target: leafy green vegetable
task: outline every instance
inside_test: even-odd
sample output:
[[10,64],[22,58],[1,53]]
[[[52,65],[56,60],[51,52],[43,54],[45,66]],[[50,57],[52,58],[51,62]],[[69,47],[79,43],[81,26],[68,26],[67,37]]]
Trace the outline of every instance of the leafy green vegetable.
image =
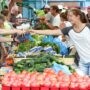
[[47,46],[51,46],[55,52],[56,51],[58,54],[60,51],[60,49],[57,44],[49,42],[42,42],[38,45],[41,46],[46,47]]
[[32,38],[34,38],[34,41],[27,41],[19,44],[18,49],[17,53],[18,52],[22,52],[27,51],[34,47],[35,46],[43,46],[44,47],[51,46],[55,52],[56,51],[58,54],[60,51],[60,49],[57,44],[48,42],[46,43],[47,42],[42,42],[42,40],[44,36],[42,35],[32,35]]
[[[58,58],[50,54],[40,53],[42,54],[32,57],[31,57],[28,59],[24,59],[14,64],[13,68],[15,72],[16,71],[18,73],[22,72],[24,70],[31,72],[35,71],[42,72],[43,72],[45,68],[51,68],[53,66],[53,62],[57,62],[56,63],[64,65],[64,63],[59,61],[58,62]],[[72,73],[74,71],[75,70],[71,68],[73,67],[71,67],[68,65],[67,65]]]
[[27,41],[26,42],[20,43],[18,47],[18,52],[22,52],[27,51],[31,48],[37,44],[35,42]]
[[27,51],[34,47],[34,46],[38,46],[42,41],[43,36],[42,35],[38,36],[40,35],[33,35],[32,38],[34,38],[34,41],[26,41],[19,44],[17,52],[22,52]]

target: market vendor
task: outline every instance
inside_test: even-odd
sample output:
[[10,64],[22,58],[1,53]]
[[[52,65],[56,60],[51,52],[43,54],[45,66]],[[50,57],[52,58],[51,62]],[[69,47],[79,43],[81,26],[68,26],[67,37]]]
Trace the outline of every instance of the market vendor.
[[50,7],[51,17],[52,15],[51,20],[51,22],[48,22],[46,19],[44,22],[49,28],[50,29],[54,30],[55,29],[59,28],[61,21],[60,17],[59,10],[58,6],[54,5]]
[[[22,30],[18,30],[14,29],[15,30],[10,30],[0,29],[0,36],[1,34],[0,39],[0,46],[2,42],[7,42],[18,41],[16,39],[3,37],[2,35],[13,34],[17,33],[18,34],[20,35],[26,33],[23,29],[23,32]],[[0,57],[1,61],[0,59],[0,64],[2,64],[4,62],[1,57],[3,56],[1,55]],[[2,54],[2,50],[1,49],[3,48],[0,48],[0,54]]]
[[52,35],[63,35],[61,34],[68,35],[70,37],[73,42],[74,45],[80,57],[79,66],[80,70],[82,70],[85,75],[90,75],[90,27],[89,29],[90,25],[88,24],[87,23],[86,18],[84,14],[78,9],[70,9],[72,10],[68,11],[68,18],[72,25],[71,27],[67,27],[61,30],[58,29],[56,30],[51,31],[53,30],[32,30],[29,32],[37,33],[37,34]]

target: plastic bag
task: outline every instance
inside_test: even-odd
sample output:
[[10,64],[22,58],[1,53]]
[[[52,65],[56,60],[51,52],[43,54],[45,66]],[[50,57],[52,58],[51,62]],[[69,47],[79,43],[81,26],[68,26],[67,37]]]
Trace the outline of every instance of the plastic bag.
[[34,40],[31,35],[27,33],[28,34],[26,34],[22,36],[18,36],[17,39],[21,42],[25,41],[26,40],[34,41]]
[[66,65],[56,64],[58,63],[54,62],[53,65],[52,69],[57,73],[61,70],[65,73],[69,75],[70,73],[71,75],[71,73],[69,69]]
[[53,43],[57,44],[59,46],[60,50],[60,54],[63,55],[68,55],[69,54],[68,49],[68,47],[57,37],[53,39]]
[[44,35],[44,39],[43,37],[42,42],[47,42],[45,43],[49,42],[53,42],[53,38],[54,40],[53,36],[49,35],[45,36]]

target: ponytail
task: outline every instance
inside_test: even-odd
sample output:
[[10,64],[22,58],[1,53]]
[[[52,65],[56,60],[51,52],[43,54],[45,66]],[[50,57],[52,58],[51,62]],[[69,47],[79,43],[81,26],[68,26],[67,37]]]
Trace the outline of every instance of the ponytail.
[[82,23],[87,23],[88,21],[84,12],[81,12],[80,19]]

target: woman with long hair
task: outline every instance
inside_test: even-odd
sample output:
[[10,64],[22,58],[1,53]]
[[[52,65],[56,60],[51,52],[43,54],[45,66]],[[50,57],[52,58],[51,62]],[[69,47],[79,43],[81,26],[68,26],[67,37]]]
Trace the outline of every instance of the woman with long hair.
[[88,22],[87,21],[85,15],[81,10],[77,9],[72,9],[68,11],[68,19],[71,23],[72,25],[71,27],[67,27],[61,30],[57,29],[59,30],[52,30],[54,31],[50,30],[30,30],[31,34],[32,32],[34,33],[48,35],[63,35],[61,34],[65,35],[68,35],[73,42],[73,44],[75,47],[79,55],[80,59],[79,64],[79,68],[83,71],[85,75],[90,75],[90,27],[89,29],[90,25],[86,23]]

